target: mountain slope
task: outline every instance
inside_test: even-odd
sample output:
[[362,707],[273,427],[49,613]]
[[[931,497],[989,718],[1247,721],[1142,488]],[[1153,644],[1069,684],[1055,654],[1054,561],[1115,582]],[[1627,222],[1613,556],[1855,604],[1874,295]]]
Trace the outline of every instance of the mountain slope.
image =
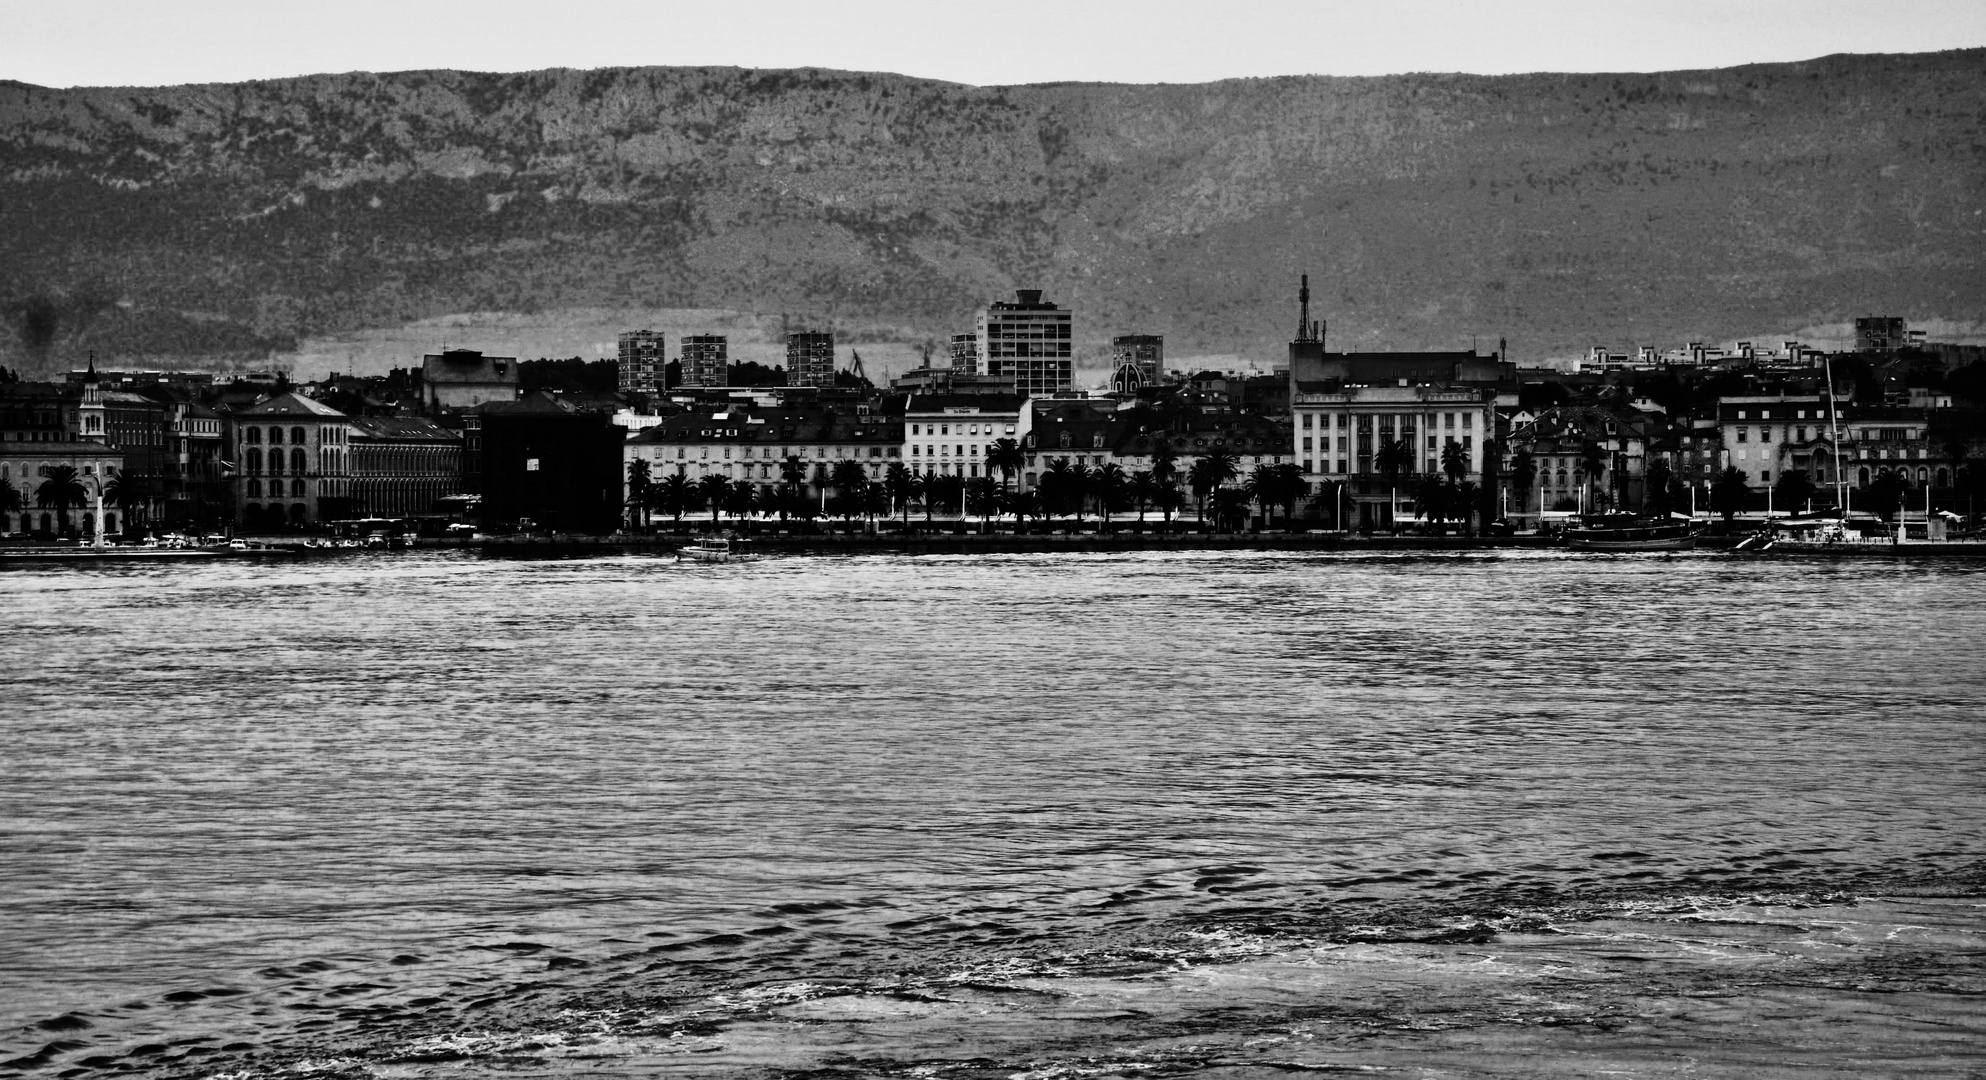
[[263,357],[310,335],[392,326],[455,312],[650,307],[773,311],[913,341],[963,329],[974,306],[1028,284],[1072,305],[1092,355],[1112,332],[1164,332],[1170,351],[1275,356],[1294,328],[1294,279],[1308,271],[1334,343],[1404,348],[1510,336],[1517,356],[1573,352],[1589,344],[1715,339],[1878,313],[1967,322],[1986,318],[1986,50],[1644,75],[1310,77],[1151,86],[1066,84],[981,89],[888,75],[722,69],[346,74],[232,85],[60,90],[0,84],[0,304],[13,324],[0,361],[34,370],[66,366],[91,347],[115,359],[188,360]]

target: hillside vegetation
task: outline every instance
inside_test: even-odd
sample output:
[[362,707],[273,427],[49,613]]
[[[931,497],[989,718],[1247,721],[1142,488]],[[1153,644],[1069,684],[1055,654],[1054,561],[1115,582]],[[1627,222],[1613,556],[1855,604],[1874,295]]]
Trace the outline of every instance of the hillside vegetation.
[[1170,351],[1275,355],[1295,328],[1295,278],[1307,271],[1334,346],[1459,347],[1508,335],[1517,357],[1581,351],[1587,344],[1676,343],[1881,313],[1969,322],[1986,318],[1986,50],[1641,75],[1310,77],[1149,86],[1065,84],[983,89],[874,73],[659,68],[488,74],[449,71],[333,75],[229,85],[61,90],[0,83],[0,299],[11,326],[0,361],[33,371],[68,365],[90,348],[109,358],[186,362],[268,356],[313,335],[399,325],[451,313],[647,307],[771,312],[921,341],[968,327],[972,308],[1026,284],[1074,306],[1091,355],[1112,332],[1163,332]]

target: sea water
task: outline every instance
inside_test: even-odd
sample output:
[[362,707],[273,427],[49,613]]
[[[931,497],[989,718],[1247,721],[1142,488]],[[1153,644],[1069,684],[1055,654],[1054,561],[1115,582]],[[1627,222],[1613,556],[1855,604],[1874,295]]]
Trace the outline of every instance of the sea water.
[[1520,552],[1410,557],[1264,553],[788,558],[712,566],[645,557],[535,561],[408,553],[0,575],[0,1070],[36,1075],[480,1075],[496,1072],[1056,1076],[1340,1068],[1521,1075],[1678,1065],[1738,1075],[1978,1069],[1986,855],[1986,570],[1960,562],[1776,561]]

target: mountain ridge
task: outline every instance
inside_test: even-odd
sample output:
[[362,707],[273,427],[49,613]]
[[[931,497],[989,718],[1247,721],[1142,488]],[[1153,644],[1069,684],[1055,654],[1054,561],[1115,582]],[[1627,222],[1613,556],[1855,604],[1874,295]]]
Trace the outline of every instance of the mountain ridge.
[[450,71],[344,74],[178,87],[53,89],[0,83],[0,303],[11,326],[0,361],[36,373],[76,363],[87,349],[142,362],[258,362],[295,353],[309,340],[407,326],[457,313],[652,308],[777,312],[913,347],[968,328],[973,308],[1027,286],[1076,307],[1084,354],[1094,361],[1112,333],[1166,333],[1170,351],[1276,357],[1294,327],[1294,280],[1307,271],[1335,343],[1365,348],[1459,347],[1472,337],[1512,339],[1516,355],[1567,355],[1590,344],[1673,343],[1885,314],[1986,326],[1986,49],[1647,74],[1296,76],[1181,84],[1061,83],[988,87],[829,69],[623,68],[496,74]]

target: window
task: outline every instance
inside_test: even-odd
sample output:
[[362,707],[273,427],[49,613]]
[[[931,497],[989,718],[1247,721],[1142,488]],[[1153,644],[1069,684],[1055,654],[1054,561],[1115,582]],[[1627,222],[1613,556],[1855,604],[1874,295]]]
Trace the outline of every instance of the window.
[[1749,429],[1745,427],[1739,427],[1735,429],[1736,438],[1736,442],[1740,443],[1744,443],[1748,441],[1748,437]]
[[300,448],[291,450],[291,472],[300,474],[308,472],[306,452]]
[[272,444],[281,444],[283,441],[283,429],[279,427],[271,427],[268,432],[268,441]]
[[1464,413],[1461,417],[1462,422],[1461,424],[1462,430],[1466,432],[1472,430],[1473,413]]
[[251,426],[246,429],[244,436],[244,442],[251,444],[257,444],[261,442],[261,432],[259,427]]

